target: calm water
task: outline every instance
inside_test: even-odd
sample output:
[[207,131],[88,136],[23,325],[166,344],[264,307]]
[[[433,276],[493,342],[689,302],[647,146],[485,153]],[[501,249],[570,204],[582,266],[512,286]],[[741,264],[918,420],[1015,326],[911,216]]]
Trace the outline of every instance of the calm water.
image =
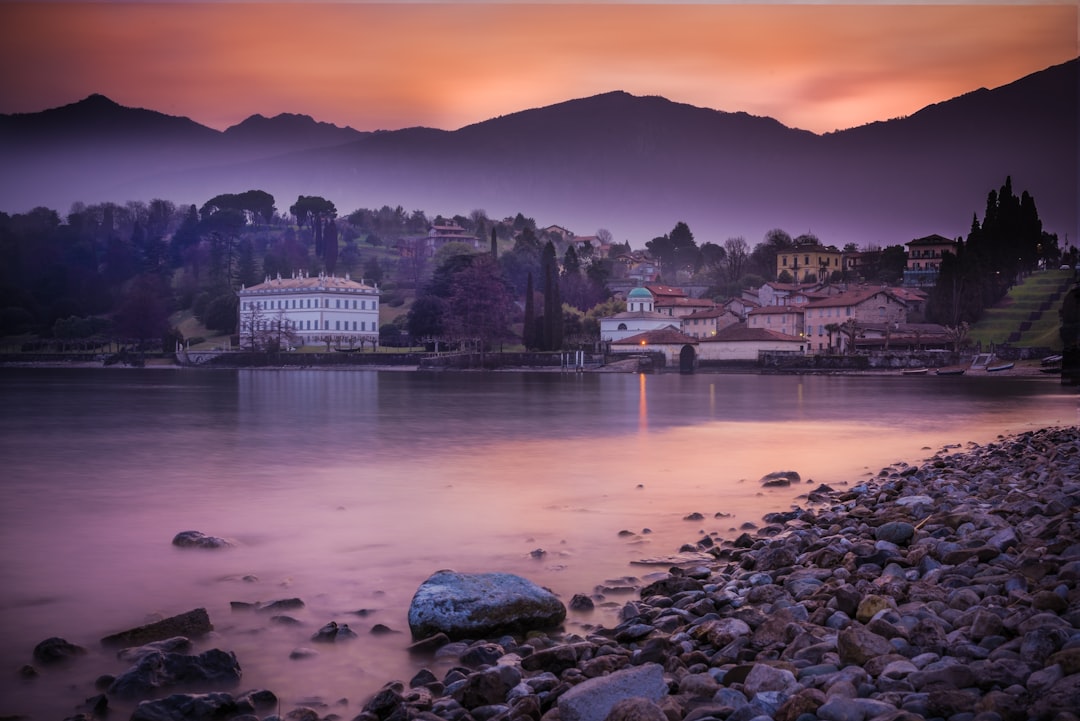
[[[1049,379],[846,376],[659,375],[486,373],[482,374],[351,371],[205,371],[92,369],[11,369],[0,371],[0,631],[0,715],[23,713],[57,719],[94,693],[94,677],[124,668],[96,644],[103,635],[202,606],[208,609],[218,636],[201,646],[235,650],[245,673],[241,688],[270,687],[289,705],[316,696],[350,716],[386,680],[411,677],[417,667],[408,654],[407,606],[418,584],[437,569],[513,571],[549,587],[564,597],[663,569],[631,562],[670,555],[705,531],[732,539],[739,524],[791,506],[807,487],[762,491],[756,480],[769,471],[793,469],[817,483],[855,482],[896,461],[917,462],[948,444],[985,443],[1005,433],[1078,422],[1078,396]],[[39,641],[57,635],[90,648],[91,655],[25,684],[14,676]],[[302,597],[301,627],[270,626],[262,614],[230,612],[230,601],[266,601]],[[291,662],[288,655],[331,619],[348,624],[361,635],[351,643],[317,647],[315,658]],[[220,553],[172,548],[172,535],[188,528],[237,540],[238,547]],[[609,593],[610,605],[568,618],[568,628],[613,621],[615,609],[631,596]],[[386,637],[367,633],[376,622],[404,632]],[[682,520],[695,510],[707,516],[703,523]]]

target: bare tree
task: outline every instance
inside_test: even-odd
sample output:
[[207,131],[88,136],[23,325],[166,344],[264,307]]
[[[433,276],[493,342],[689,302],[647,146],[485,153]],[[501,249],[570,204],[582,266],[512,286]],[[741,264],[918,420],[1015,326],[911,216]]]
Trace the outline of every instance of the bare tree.
[[730,238],[724,241],[723,247],[726,254],[725,260],[730,282],[736,282],[742,276],[743,268],[748,257],[748,246],[747,241],[742,236]]

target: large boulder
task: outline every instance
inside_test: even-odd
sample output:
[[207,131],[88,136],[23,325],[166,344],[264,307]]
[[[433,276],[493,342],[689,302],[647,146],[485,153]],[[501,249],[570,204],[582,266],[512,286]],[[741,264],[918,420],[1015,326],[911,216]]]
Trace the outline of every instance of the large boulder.
[[272,692],[264,690],[254,690],[235,698],[231,694],[220,692],[201,694],[174,694],[165,698],[139,703],[131,717],[131,721],[218,721],[224,718],[231,718],[242,714],[253,715],[256,710],[268,711],[277,707],[277,698]]
[[134,665],[115,679],[106,692],[110,695],[126,698],[143,698],[154,694],[162,689],[181,684],[192,684],[216,686],[226,686],[238,683],[241,677],[241,668],[234,653],[215,649],[208,650],[198,655],[189,655],[162,651],[151,647],[144,653],[135,653],[138,659]]
[[645,664],[587,680],[569,689],[558,698],[557,705],[561,721],[604,721],[620,701],[633,698],[638,698],[657,703],[668,694],[668,687],[663,676],[663,668],[657,664]]
[[566,616],[566,607],[554,594],[519,576],[502,573],[467,574],[444,570],[431,575],[417,590],[410,605],[408,621],[414,639],[422,639],[441,632],[452,639],[487,637],[553,627],[563,622]]

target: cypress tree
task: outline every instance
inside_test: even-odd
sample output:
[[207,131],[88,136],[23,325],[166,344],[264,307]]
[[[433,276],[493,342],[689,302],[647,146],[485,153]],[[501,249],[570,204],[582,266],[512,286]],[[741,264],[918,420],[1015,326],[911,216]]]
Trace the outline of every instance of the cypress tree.
[[534,296],[533,277],[531,271],[527,278],[527,285],[525,301],[522,340],[524,346],[526,350],[533,350],[536,346],[535,331],[535,319]]
[[498,256],[496,230],[494,226],[493,226],[491,230],[490,239],[490,249],[492,258],[497,260]]

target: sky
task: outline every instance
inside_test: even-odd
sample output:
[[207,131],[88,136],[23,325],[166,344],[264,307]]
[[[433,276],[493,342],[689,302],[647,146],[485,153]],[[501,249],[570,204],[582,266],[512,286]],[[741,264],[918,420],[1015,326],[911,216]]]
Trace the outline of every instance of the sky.
[[378,3],[367,0],[268,2],[255,0],[0,2],[0,114],[35,112],[101,93],[121,104],[184,116],[220,131],[254,114],[298,113],[364,131],[421,126],[452,129],[521,110],[617,90],[727,111],[774,117],[786,125],[820,133],[908,115],[921,108],[982,87],[993,88],[1078,56],[1078,4],[1073,0],[1017,4],[963,0],[947,5],[912,2],[901,4],[698,1],[685,4],[492,0]]

